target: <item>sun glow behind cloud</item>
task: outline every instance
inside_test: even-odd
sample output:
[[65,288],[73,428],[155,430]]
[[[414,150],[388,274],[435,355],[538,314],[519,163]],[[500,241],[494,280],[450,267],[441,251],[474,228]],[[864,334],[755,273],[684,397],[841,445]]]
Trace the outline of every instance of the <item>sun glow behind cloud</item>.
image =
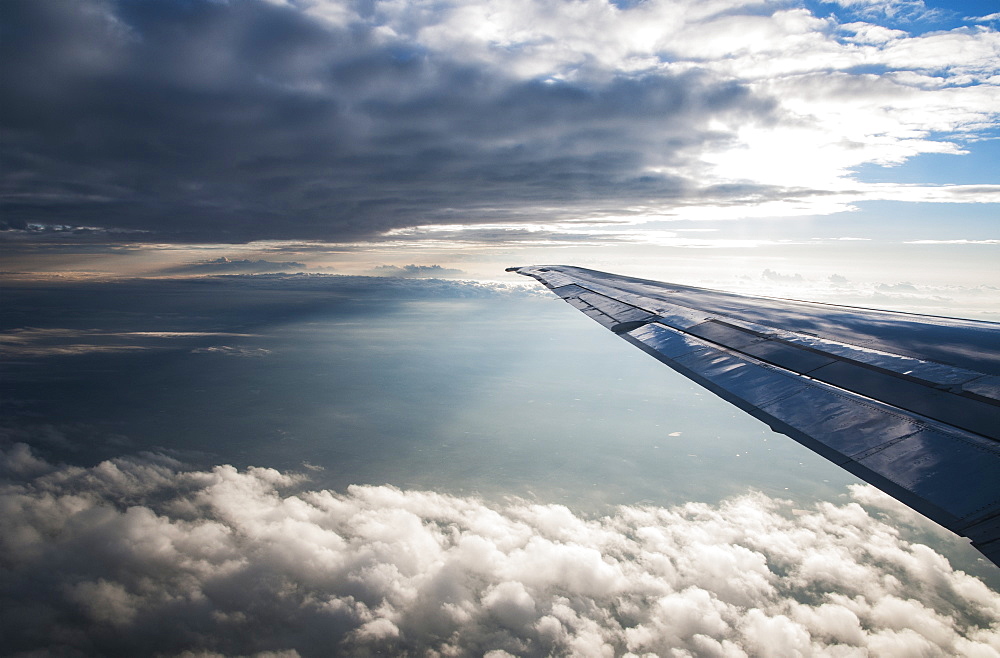
[[[622,11],[598,0],[555,9],[531,3],[500,0],[441,11],[437,23],[410,32],[415,43],[434,52],[464,52],[491,68],[500,67],[524,79],[585,80],[618,72],[646,73],[688,71],[710,72],[724,79],[745,82],[778,104],[786,114],[775,123],[762,124],[738,115],[714,117],[717,125],[735,132],[725,148],[704,158],[715,178],[726,181],[747,180],[788,185],[830,184],[862,162],[897,163],[921,153],[962,153],[959,143],[930,136],[971,134],[995,123],[1000,96],[995,82],[1000,35],[985,28],[916,35],[863,21],[838,24],[833,17],[821,18],[802,8],[776,9],[770,14],[753,12],[761,3],[731,2],[718,3],[648,2]],[[402,23],[424,9],[413,2],[402,11],[377,14],[385,26]],[[897,13],[890,2],[883,6],[855,1],[844,6],[884,13]],[[406,31],[389,28],[393,35],[402,36]]]

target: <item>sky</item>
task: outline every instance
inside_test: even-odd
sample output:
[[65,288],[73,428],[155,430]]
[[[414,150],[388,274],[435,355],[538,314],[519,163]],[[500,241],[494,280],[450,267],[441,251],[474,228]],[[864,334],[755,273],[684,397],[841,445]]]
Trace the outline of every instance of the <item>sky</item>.
[[764,269],[821,282],[833,275],[851,278],[869,294],[874,284],[997,286],[997,177],[1000,37],[995,3],[987,2],[926,3],[919,0],[581,2],[347,2],[320,0],[13,1],[4,6],[2,76],[4,271],[71,276],[171,275],[184,270],[369,273],[379,266],[440,266],[474,279],[497,279],[505,265],[560,262],[737,288],[740,275],[759,279]]
[[314,656],[318,655],[523,656],[1000,655],[1000,572],[960,539],[658,364],[505,266],[558,263],[740,292],[998,321],[1000,306],[1000,8],[990,1],[484,0],[6,0],[0,8],[0,519],[0,637],[15,655]]

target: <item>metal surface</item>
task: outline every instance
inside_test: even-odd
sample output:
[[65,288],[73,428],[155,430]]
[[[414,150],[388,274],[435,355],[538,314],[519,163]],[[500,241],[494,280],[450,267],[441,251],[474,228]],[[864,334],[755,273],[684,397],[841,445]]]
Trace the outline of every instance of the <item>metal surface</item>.
[[1000,324],[791,300],[749,296],[633,278],[568,266],[533,266],[507,269],[536,279],[573,306],[639,348],[737,406],[958,534],[965,535],[990,560],[1000,565]]

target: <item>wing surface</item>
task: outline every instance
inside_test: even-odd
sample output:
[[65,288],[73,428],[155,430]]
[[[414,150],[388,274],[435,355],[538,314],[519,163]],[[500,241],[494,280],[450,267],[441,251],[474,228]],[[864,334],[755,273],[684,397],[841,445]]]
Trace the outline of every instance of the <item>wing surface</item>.
[[508,269],[536,279],[561,298],[613,332],[694,381],[947,528],[968,538],[990,560],[1000,565],[1000,324],[791,300],[755,297],[627,277],[570,266],[533,266]]

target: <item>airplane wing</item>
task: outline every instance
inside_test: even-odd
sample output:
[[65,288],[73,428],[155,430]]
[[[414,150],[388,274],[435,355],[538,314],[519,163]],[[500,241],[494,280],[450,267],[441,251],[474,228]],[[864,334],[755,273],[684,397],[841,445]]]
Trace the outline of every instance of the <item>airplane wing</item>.
[[749,296],[621,276],[571,266],[531,266],[507,269],[536,279],[558,296],[616,334],[692,380],[954,532],[967,537],[989,559],[1000,566],[1000,324],[809,302]]

